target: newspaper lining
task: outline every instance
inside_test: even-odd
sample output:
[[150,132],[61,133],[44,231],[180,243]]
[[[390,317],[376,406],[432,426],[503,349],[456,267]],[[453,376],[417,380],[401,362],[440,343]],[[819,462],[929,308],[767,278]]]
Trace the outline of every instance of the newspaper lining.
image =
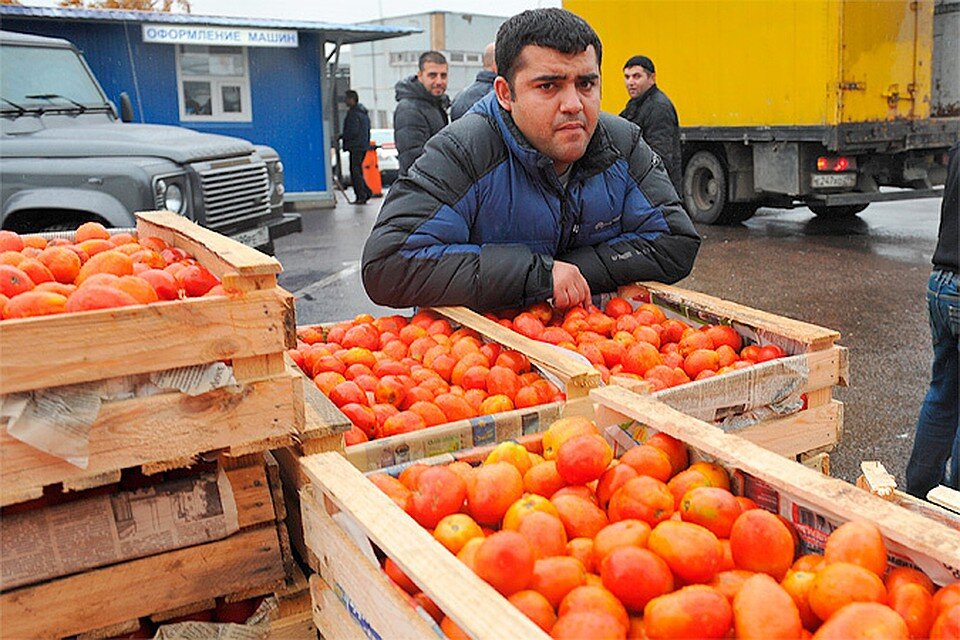
[[16,393],[0,396],[0,420],[6,420],[8,435],[39,450],[62,459],[79,468],[86,469],[89,464],[89,444],[91,428],[96,421],[103,403],[153,395],[172,390],[195,396],[220,388],[239,389],[230,367],[221,362],[174,369],[137,376],[124,376],[88,383],[47,388],[25,393]]
[[279,611],[279,604],[276,597],[271,596],[264,599],[252,616],[246,620],[245,624],[200,622],[189,621],[159,626],[153,640],[264,640],[270,636],[270,623],[277,615]]
[[83,571],[93,568],[221,539],[239,530],[237,508],[231,485],[223,469],[217,471],[166,482],[145,488],[102,495],[4,516],[0,521],[0,539],[3,562],[0,568],[0,586],[3,590]]

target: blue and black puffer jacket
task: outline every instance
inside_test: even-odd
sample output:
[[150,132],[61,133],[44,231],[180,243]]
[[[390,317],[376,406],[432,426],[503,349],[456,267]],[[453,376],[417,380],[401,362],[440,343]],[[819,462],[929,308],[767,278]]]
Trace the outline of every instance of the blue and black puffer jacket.
[[553,295],[552,270],[554,258],[577,265],[594,294],[614,291],[618,286],[641,280],[675,283],[690,272],[701,241],[682,205],[658,156],[644,143],[637,125],[603,112],[584,156],[573,165],[566,189],[561,185],[551,160],[533,148],[492,94],[480,100],[467,115],[443,129],[427,143],[424,153],[389,191],[362,255],[362,278],[369,297],[378,304],[394,307],[464,305],[479,311],[521,306],[548,299]]

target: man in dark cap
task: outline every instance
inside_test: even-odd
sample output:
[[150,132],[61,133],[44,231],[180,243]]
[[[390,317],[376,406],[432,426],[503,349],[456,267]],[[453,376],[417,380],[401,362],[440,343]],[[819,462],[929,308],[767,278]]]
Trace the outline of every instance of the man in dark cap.
[[656,73],[653,61],[646,56],[638,55],[630,58],[624,66],[624,79],[630,99],[620,116],[640,126],[645,141],[661,158],[666,168],[671,181],[678,193],[682,195],[681,152],[678,116],[673,104],[667,96],[656,84]]

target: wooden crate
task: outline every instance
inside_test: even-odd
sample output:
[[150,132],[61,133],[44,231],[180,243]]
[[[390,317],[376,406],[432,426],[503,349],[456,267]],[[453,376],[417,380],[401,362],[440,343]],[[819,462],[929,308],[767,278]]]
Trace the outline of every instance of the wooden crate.
[[[411,461],[420,458],[520,437],[524,434],[541,430],[560,416],[564,403],[549,403],[532,407],[438,425],[413,433],[388,437],[346,447],[346,457],[360,469],[366,471]],[[553,375],[561,384],[568,399],[584,397],[589,390],[600,384],[600,374],[579,357],[557,348],[529,339],[462,307],[442,307],[433,310],[452,321],[455,326],[466,326],[478,332],[483,338],[524,354],[537,369]],[[315,415],[319,421],[302,429],[298,438],[300,455],[342,447],[334,437],[350,428],[350,421],[322,394],[316,401]]]
[[[88,468],[81,469],[0,432],[0,507],[38,497],[46,486],[61,484],[70,491],[115,482],[123,468],[138,467],[149,473],[191,464],[201,453],[223,451],[236,456],[289,444],[303,424],[302,377],[285,367],[284,350],[295,345],[295,322],[292,296],[275,284],[281,266],[276,260],[169,212],[137,213],[140,236],[156,236],[188,252],[220,278],[233,295],[205,297],[72,314],[4,321],[0,330],[0,394],[28,391],[229,360],[241,392],[220,389],[195,397],[174,392],[105,403],[90,431]],[[37,359],[36,345],[43,345],[44,358]]]
[[[658,399],[690,416],[714,423],[729,432],[750,433],[749,439],[787,457],[809,459],[809,464],[828,470],[829,458],[822,454],[836,446],[842,433],[843,405],[832,397],[832,387],[847,384],[849,373],[847,349],[834,343],[841,337],[836,331],[758,310],[701,293],[652,282],[645,282],[622,287],[617,294],[635,303],[654,302],[673,316],[693,324],[723,324],[732,326],[749,343],[774,344],[784,349],[789,356],[711,378],[653,392]],[[436,310],[471,328],[484,326],[506,345],[509,338],[505,334],[520,335],[466,309],[440,308]],[[616,376],[610,382],[638,392],[652,392],[650,386],[644,382]],[[803,398],[803,410],[799,410],[801,394]]]
[[[787,457],[809,458],[831,449],[838,443],[842,432],[843,405],[833,398],[833,387],[848,385],[849,371],[847,349],[835,344],[841,335],[833,330],[758,310],[709,295],[657,283],[645,282],[621,288],[619,295],[635,302],[650,301],[694,324],[723,324],[731,326],[748,342],[755,344],[773,344],[782,348],[789,356],[723,375],[655,392],[654,396],[668,405],[694,417],[716,424],[726,431],[735,432],[766,424],[763,440],[752,437],[748,439]],[[801,395],[805,399],[799,412],[789,401]],[[822,468],[828,464],[828,460],[821,463]]]
[[[305,458],[302,463],[311,483],[301,494],[306,543],[318,557],[319,576],[310,577],[315,620],[322,635],[333,638],[374,637],[429,637],[436,627],[401,596],[369,553],[373,544],[399,566],[445,613],[473,638],[544,638],[548,637],[477,577],[339,455],[327,453]],[[686,442],[696,458],[714,460],[728,469],[740,494],[764,494],[761,504],[792,519],[807,546],[823,543],[823,531],[807,523],[812,520],[829,527],[856,518],[877,523],[891,552],[908,556],[942,585],[960,572],[960,532],[901,508],[842,481],[823,475],[748,441],[672,409],[655,398],[610,386],[590,392],[597,409],[592,413],[604,430],[618,439],[661,431]]]
[[42,637],[59,638],[81,634],[104,637],[121,629],[139,627],[141,618],[151,618],[156,622],[210,608],[217,597],[233,602],[282,590],[287,577],[293,575],[292,561],[282,528],[284,508],[276,483],[278,476],[275,462],[261,454],[221,460],[221,466],[231,487],[237,511],[238,531],[224,538],[188,547],[170,550],[16,588],[0,594],[0,610],[4,637]]

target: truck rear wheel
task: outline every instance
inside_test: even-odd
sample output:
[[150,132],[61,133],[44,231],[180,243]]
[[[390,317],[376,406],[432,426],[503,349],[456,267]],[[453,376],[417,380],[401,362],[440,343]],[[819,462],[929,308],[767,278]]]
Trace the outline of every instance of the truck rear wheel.
[[686,166],[683,177],[683,200],[689,214],[694,221],[709,224],[719,223],[726,203],[727,178],[723,166],[717,157],[709,151],[699,151],[691,157]]
[[840,217],[852,217],[866,209],[870,203],[861,203],[863,204],[833,206],[821,205],[815,205],[811,204],[807,207],[817,216],[842,218]]
[[687,163],[683,178],[683,198],[686,209],[694,221],[707,224],[731,224],[743,221],[751,217],[756,211],[759,205],[752,203],[730,203],[727,198],[728,182],[726,170],[722,162],[713,152],[704,150],[694,154]]

